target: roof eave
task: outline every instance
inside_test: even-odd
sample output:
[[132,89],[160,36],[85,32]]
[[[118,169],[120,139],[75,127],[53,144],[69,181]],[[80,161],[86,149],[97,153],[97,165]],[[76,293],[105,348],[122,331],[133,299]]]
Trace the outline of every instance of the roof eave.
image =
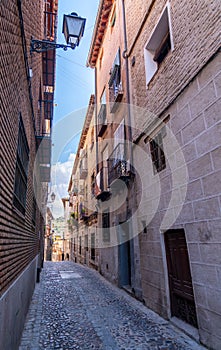
[[94,68],[96,65],[97,60],[101,46],[105,32],[106,30],[109,17],[112,8],[113,2],[113,0],[100,0],[100,2],[97,15],[93,33],[92,39],[88,56],[86,65],[89,67]]

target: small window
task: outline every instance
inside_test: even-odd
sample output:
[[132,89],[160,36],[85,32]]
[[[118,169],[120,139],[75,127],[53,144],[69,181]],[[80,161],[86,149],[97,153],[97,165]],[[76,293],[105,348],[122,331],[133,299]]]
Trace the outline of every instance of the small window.
[[170,18],[169,5],[168,3],[160,17],[160,18],[147,43],[144,50],[145,65],[146,75],[146,84],[148,84],[157,71],[160,65],[164,60],[169,52],[174,49],[173,48],[172,35],[171,31]]
[[26,201],[27,183],[28,170],[29,160],[29,149],[24,127],[23,122],[21,116],[20,117],[19,126],[18,139],[17,152],[16,167],[14,187],[14,191],[13,204],[24,216],[25,212]]
[[92,127],[91,130],[91,143],[90,150],[92,151],[94,144],[94,127]]
[[106,212],[102,213],[102,221],[103,237],[103,242],[110,242],[110,216],[109,212]]
[[160,131],[154,138],[150,140],[150,149],[153,166],[153,168],[154,174],[155,174],[166,168],[166,163],[165,156],[163,148],[163,141],[162,134]]
[[116,19],[116,5],[115,5],[112,11],[112,13],[110,19],[111,32],[112,32],[114,25],[115,27]]
[[101,70],[102,64],[103,54],[104,50],[105,49],[101,48],[101,51],[99,59],[99,67]]
[[96,256],[95,247],[95,233],[92,233],[91,236],[91,247],[90,251],[91,255],[91,260],[95,261]]
[[81,256],[82,252],[82,237],[79,237],[79,253]]
[[84,244],[85,250],[88,251],[88,235],[85,235],[85,239]]
[[91,176],[91,197],[92,199],[95,195],[96,189],[96,180],[95,171],[94,171]]

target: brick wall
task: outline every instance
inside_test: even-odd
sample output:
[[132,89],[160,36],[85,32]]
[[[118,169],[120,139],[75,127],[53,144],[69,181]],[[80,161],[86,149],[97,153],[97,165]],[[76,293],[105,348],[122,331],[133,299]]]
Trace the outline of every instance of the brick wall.
[[[165,1],[148,1],[145,6],[138,3],[135,8],[138,12],[130,10],[134,7],[130,1],[126,2],[126,6],[128,41],[128,51],[130,54],[130,61],[134,55],[136,60],[135,66],[130,66],[132,95],[133,104],[140,106],[144,106],[150,111],[159,115],[188,83],[219,47],[219,20],[220,8],[217,1],[197,1],[193,3],[182,1],[178,3],[175,1],[169,1],[171,10],[171,19],[172,33],[174,45],[174,51],[168,54],[165,60],[161,65],[158,72],[151,81],[147,90],[146,86],[144,56],[144,48],[167,2]],[[140,21],[135,24],[135,18],[145,18],[145,12],[149,13],[140,34],[134,44],[134,40],[142,22]]]
[[[30,38],[34,37],[39,39],[43,38],[43,17],[44,1],[22,1],[20,13],[19,10],[19,2],[12,2],[2,1],[0,5],[0,35],[1,39],[0,54],[1,73],[0,78],[0,96],[1,100],[0,115],[0,129],[1,137],[0,160],[1,164],[0,171],[0,221],[1,243],[1,270],[0,274],[1,284],[1,293],[6,290],[9,286],[21,272],[39,252],[39,234],[43,235],[43,221],[38,208],[36,216],[36,225],[33,224],[33,198],[35,195],[33,188],[33,173],[36,151],[35,126],[37,123],[39,92],[41,86],[42,66],[42,60],[41,55],[37,54],[30,55]],[[29,165],[28,174],[26,208],[25,215],[22,215],[13,205],[14,178],[15,174],[19,118],[20,113],[21,114],[24,125],[29,147]],[[29,72],[28,68],[32,68],[33,76],[30,81],[27,76]],[[23,18],[23,37],[21,29],[21,12]],[[40,186],[39,178],[36,174],[38,187]],[[26,54],[26,64],[24,57]]]

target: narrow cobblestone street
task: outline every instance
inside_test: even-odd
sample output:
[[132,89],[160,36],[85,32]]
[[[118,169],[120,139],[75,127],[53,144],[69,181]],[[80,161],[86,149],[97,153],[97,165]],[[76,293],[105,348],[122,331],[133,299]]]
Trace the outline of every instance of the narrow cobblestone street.
[[45,262],[41,275],[41,282],[37,284],[27,318],[19,350],[27,350],[78,349],[83,350],[96,349],[115,350],[132,349],[136,350],[157,349],[165,350],[180,349],[199,350],[204,348],[196,343],[168,322],[149,310],[139,302],[108,282],[97,272],[72,262],[63,262],[59,263]]

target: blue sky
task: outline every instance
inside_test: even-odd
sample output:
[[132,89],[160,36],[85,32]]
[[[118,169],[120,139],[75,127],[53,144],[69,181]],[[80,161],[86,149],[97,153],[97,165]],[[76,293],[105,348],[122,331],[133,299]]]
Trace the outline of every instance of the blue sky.
[[75,12],[80,16],[86,18],[86,25],[84,35],[80,44],[75,50],[64,51],[61,49],[56,50],[56,79],[55,102],[58,105],[55,107],[54,122],[55,123],[73,111],[84,107],[88,104],[89,98],[94,89],[94,71],[86,67],[86,62],[92,36],[99,0],[83,0],[77,1],[63,0],[59,0],[59,11],[57,40],[60,44],[66,42],[62,33],[63,14],[70,14],[71,12]]
[[59,0],[58,24],[57,39],[57,43],[65,43],[65,39],[62,33],[63,14],[69,14],[75,12],[80,16],[86,18],[86,23],[84,35],[78,47],[74,50],[70,49],[66,51],[59,49],[56,50],[56,73],[54,118],[53,122],[52,137],[53,146],[52,149],[52,162],[51,191],[56,192],[56,202],[53,209],[56,211],[55,216],[61,215],[61,203],[60,199],[68,195],[67,190],[80,135],[87,109],[90,96],[94,91],[94,71],[86,66],[86,63],[89,50],[98,8],[99,0],[82,0],[78,1],[64,0]]

